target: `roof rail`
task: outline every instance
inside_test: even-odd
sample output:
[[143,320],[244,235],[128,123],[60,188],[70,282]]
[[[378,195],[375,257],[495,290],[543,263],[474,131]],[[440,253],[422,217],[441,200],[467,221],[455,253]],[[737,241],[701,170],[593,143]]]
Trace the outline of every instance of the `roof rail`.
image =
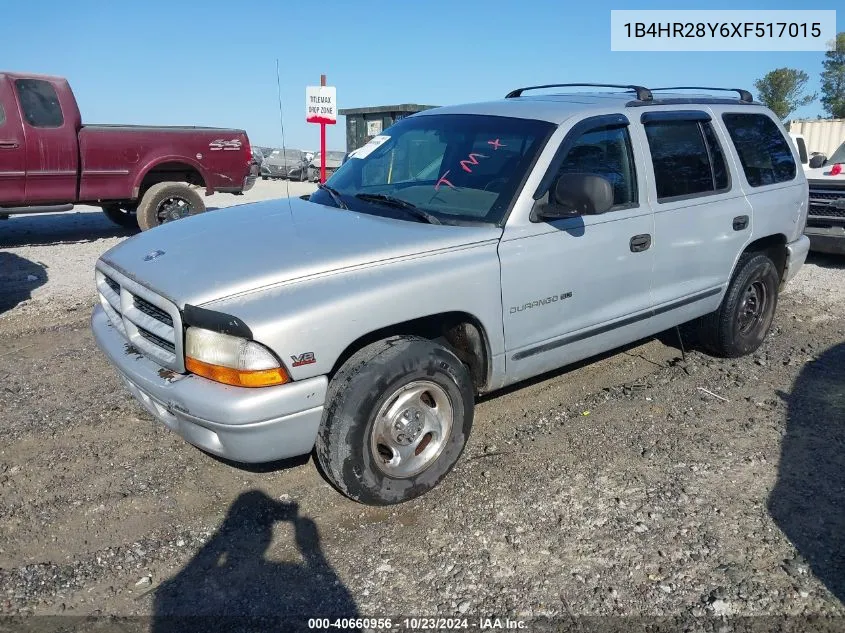
[[563,83],[559,84],[551,84],[525,87],[516,89],[508,93],[504,98],[508,99],[522,96],[523,91],[549,88],[568,87],[597,87],[620,88],[635,91],[637,95],[638,100],[645,101],[649,101],[653,98],[650,90],[642,86],[634,85],[604,84],[592,83]]
[[737,88],[721,88],[694,86],[681,86],[677,87],[655,88],[652,91],[681,90],[697,90],[720,91],[738,92],[741,101],[750,103],[753,102],[753,96],[749,91]]

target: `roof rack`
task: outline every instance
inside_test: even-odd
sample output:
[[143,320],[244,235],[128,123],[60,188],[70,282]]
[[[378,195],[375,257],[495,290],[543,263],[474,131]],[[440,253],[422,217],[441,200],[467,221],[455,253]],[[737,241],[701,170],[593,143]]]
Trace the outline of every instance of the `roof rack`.
[[524,91],[549,88],[568,87],[596,87],[619,88],[635,91],[637,95],[637,99],[641,101],[651,101],[653,97],[651,91],[643,86],[633,85],[604,84],[592,83],[563,83],[561,84],[552,84],[524,87],[513,90],[504,97],[507,99],[520,97]]
[[655,88],[650,90],[655,91],[680,90],[697,90],[720,91],[738,92],[741,101],[750,103],[753,102],[753,96],[749,91],[737,88],[721,88],[694,86],[681,86],[675,87]]

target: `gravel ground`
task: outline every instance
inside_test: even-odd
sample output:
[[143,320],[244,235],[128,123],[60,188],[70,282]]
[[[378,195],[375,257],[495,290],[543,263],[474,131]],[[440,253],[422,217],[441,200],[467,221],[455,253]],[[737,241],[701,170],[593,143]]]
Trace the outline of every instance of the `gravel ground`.
[[[845,623],[845,279],[845,261],[815,256],[781,297],[772,333],[757,354],[737,360],[715,359],[693,348],[684,362],[671,333],[487,397],[478,404],[474,429],[464,456],[443,484],[423,498],[397,507],[372,508],[354,504],[332,491],[309,459],[257,468],[234,467],[196,450],[154,421],[128,397],[92,340],[87,321],[94,300],[89,278],[95,257],[123,237],[98,215],[85,214],[13,219],[0,226],[1,255],[46,264],[47,281],[0,317],[0,496],[0,613],[153,616],[141,621],[145,630],[207,630],[222,619],[172,626],[171,615],[462,616],[476,629],[479,617],[550,618],[557,628],[577,616],[606,616],[593,621],[606,628],[612,616],[764,616],[836,616],[836,628]],[[284,185],[263,182],[272,198]],[[0,289],[8,295],[8,271]]]
[[[0,311],[16,305],[18,310],[41,317],[44,310],[63,309],[69,306],[86,307],[94,295],[93,276],[93,264],[101,254],[133,233],[114,224],[97,207],[77,206],[71,212],[56,214],[19,215],[0,222]],[[215,194],[205,199],[208,209],[214,209],[288,196],[297,196],[312,192],[315,188],[315,184],[272,180],[264,181],[259,179],[251,190],[240,196],[228,194]],[[8,314],[0,314],[0,319],[9,318]]]

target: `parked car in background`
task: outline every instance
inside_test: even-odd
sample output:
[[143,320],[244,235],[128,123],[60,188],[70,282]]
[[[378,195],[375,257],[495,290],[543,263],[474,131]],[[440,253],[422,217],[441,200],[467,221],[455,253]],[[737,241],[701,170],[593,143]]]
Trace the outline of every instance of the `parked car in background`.
[[300,150],[296,149],[275,149],[262,161],[260,172],[262,179],[266,180],[270,178],[276,179],[283,178],[291,178],[295,177],[291,173],[295,174],[296,179],[304,180],[305,178],[301,176],[307,168],[307,164],[304,153]]
[[823,154],[812,155],[809,160],[809,168],[805,171],[809,185],[810,207],[805,234],[810,238],[812,250],[845,256],[845,142],[843,142],[829,159]]
[[144,230],[206,210],[201,191],[210,196],[216,192],[239,194],[253,186],[255,176],[250,174],[253,153],[245,130],[192,127],[159,127],[128,125],[83,125],[77,103],[68,81],[60,77],[0,72],[0,220],[12,215],[64,211],[79,203],[100,206],[107,217],[121,226],[139,227]]
[[262,163],[264,159],[264,154],[260,148],[254,147],[252,149],[252,158],[250,166],[250,173],[253,177],[257,177],[260,173],[260,168]]
[[[326,156],[326,178],[329,178],[343,163],[345,159],[346,153],[338,151],[327,151]],[[316,182],[320,179],[321,159],[321,152],[315,154],[308,167],[308,181]]]
[[[573,93],[524,98],[519,88],[500,101],[432,109],[402,119],[358,151],[308,200],[297,198],[253,205],[248,223],[237,209],[225,210],[127,239],[106,252],[96,264],[95,281],[100,300],[91,319],[94,337],[133,396],[153,417],[203,450],[237,462],[266,462],[314,452],[323,472],[339,491],[365,504],[395,504],[419,496],[439,483],[459,460],[472,428],[476,397],[691,321],[696,322],[701,345],[720,357],[738,357],[755,352],[770,333],[780,291],[804,264],[810,242],[802,233],[808,211],[807,181],[779,118],[742,90],[740,99],[652,91],[630,85],[632,92]],[[202,234],[203,249],[182,248],[197,232]],[[152,266],[143,259],[150,251],[162,253]]]

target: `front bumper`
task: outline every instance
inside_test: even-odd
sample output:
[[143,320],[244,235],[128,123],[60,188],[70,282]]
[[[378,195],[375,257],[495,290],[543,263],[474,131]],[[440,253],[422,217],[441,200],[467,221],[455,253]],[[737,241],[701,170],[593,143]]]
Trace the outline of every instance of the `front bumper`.
[[806,235],[803,235],[796,240],[786,245],[787,251],[787,257],[782,279],[781,283],[781,287],[793,279],[805,262],[810,246],[810,241]]
[[839,255],[845,255],[845,226],[832,225],[827,227],[807,226],[804,233],[809,239],[811,244],[810,248],[814,251]]
[[102,307],[97,305],[92,316],[92,328],[97,344],[115,366],[130,392],[151,415],[192,444],[208,452],[233,461],[248,463],[262,463],[307,454],[314,446],[322,415],[328,380],[323,376],[272,387],[246,388],[223,385],[195,375],[183,375],[165,369],[139,353],[111,324]]

